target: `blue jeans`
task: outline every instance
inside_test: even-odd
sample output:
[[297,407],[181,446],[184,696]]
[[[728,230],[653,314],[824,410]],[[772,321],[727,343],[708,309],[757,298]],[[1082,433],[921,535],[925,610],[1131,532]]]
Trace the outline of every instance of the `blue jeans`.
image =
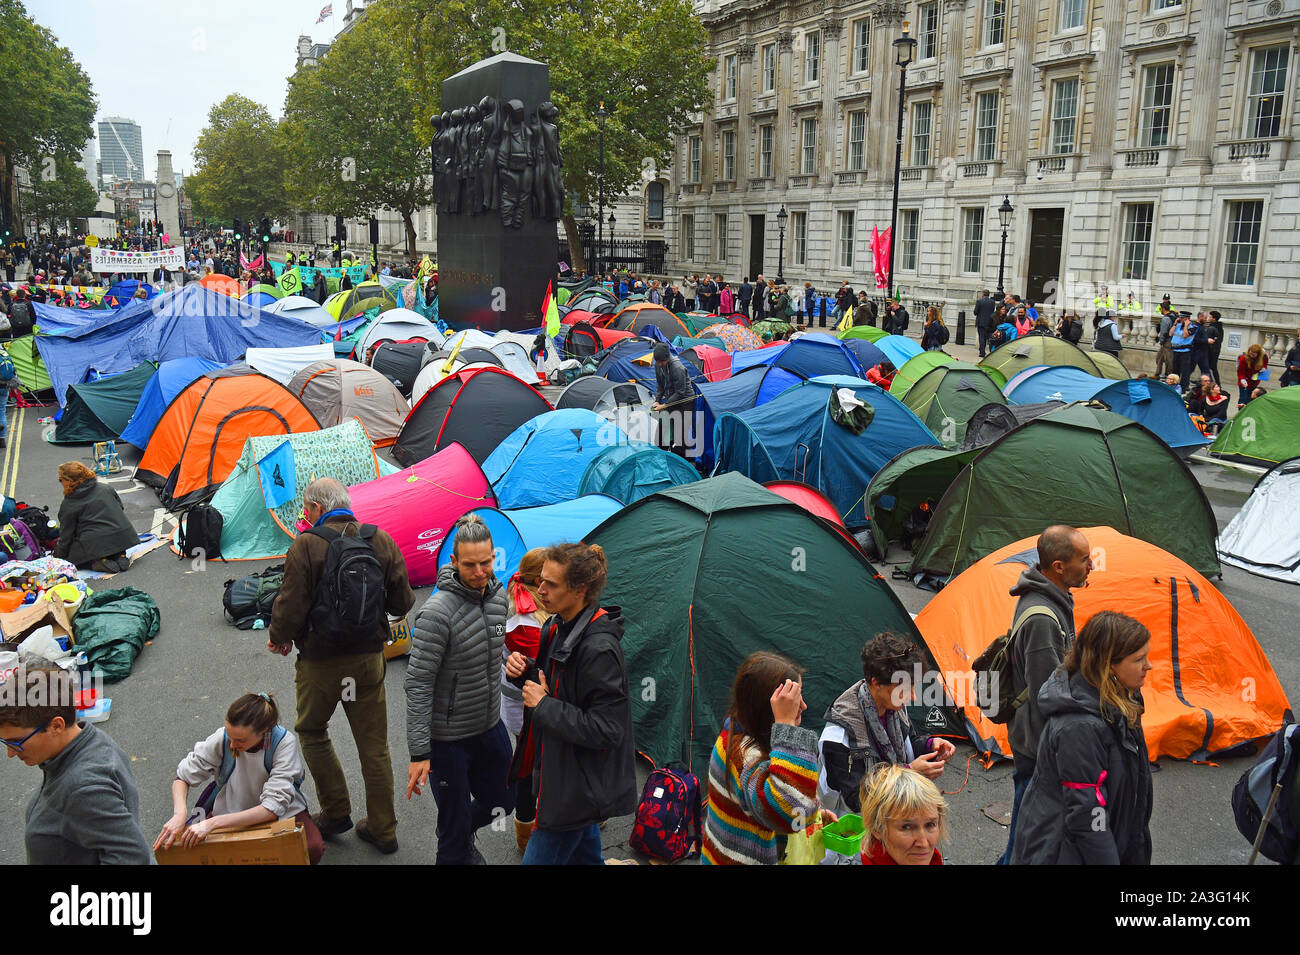
[[584,829],[564,831],[533,829],[521,865],[603,865],[601,834],[598,823]]
[[9,399],[10,390],[7,385],[0,384],[0,392],[4,392],[0,397],[0,438],[7,438],[7,407]]
[[474,833],[497,818],[503,818],[514,810],[514,787],[506,784],[512,752],[508,731],[500,720],[492,730],[471,738],[454,742],[434,741],[431,746],[429,780],[438,809],[436,865],[460,865],[469,864]]
[[[1010,865],[1012,856],[1018,813],[1025,793],[1032,778],[1034,763],[1024,760],[1018,760],[1016,769],[1012,778],[1014,786],[1013,806],[1007,846],[1002,857],[997,861],[996,865]],[[1028,771],[1022,774],[1022,765],[1028,765]]]

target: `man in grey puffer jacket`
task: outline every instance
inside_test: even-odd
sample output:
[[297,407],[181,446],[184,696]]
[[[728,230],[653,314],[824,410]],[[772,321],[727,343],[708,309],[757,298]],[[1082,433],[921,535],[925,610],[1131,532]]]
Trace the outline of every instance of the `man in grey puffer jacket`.
[[500,715],[500,688],[507,609],[505,590],[493,574],[494,548],[487,526],[474,514],[458,520],[451,563],[440,568],[437,590],[431,595],[416,619],[405,683],[410,764],[407,798],[420,793],[426,780],[431,780],[438,811],[437,865],[483,864],[484,860],[472,843],[475,831],[491,822],[499,810],[502,817],[513,811],[513,789],[506,784],[512,753],[509,735]]

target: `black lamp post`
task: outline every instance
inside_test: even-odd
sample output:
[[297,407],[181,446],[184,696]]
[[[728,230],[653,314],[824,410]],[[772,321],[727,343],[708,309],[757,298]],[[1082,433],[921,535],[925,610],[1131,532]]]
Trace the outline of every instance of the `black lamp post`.
[[1001,249],[1000,253],[997,292],[999,296],[1004,295],[1004,269],[1007,232],[1014,210],[1009,201],[1009,196],[1004,195],[1004,200],[998,210],[1002,230],[1001,237]]
[[776,280],[778,286],[784,285],[785,281],[783,275],[783,263],[784,235],[788,214],[783,203],[776,216],[778,222],[779,238],[778,266]]
[[903,33],[893,42],[896,52],[896,63],[900,69],[900,80],[896,145],[895,170],[891,211],[890,246],[888,261],[888,297],[892,299],[894,295],[894,257],[897,240],[896,232],[903,135],[903,128],[905,108],[906,72],[908,66],[913,61],[917,40],[908,33],[908,21],[903,21]]
[[603,239],[604,174],[603,155],[603,141],[604,131],[608,114],[602,100],[596,113],[599,131],[599,206],[597,219],[598,233],[596,273],[598,282],[603,281],[603,275],[602,260],[604,256]]
[[607,258],[612,266],[613,265],[615,249],[614,244],[615,229],[616,217],[612,211],[608,218],[608,223],[610,227],[610,245],[609,254]]

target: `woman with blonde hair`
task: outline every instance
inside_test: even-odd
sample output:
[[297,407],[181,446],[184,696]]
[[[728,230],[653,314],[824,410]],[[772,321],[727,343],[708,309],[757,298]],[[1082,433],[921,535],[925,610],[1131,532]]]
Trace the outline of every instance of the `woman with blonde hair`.
[[943,865],[943,860],[937,845],[946,840],[947,805],[941,793],[931,780],[906,765],[881,763],[863,780],[861,787],[861,814],[864,830],[861,858],[862,865]]
[[1252,392],[1259,386],[1261,377],[1267,377],[1264,373],[1268,366],[1268,356],[1257,342],[1252,345],[1239,357],[1237,371],[1239,390],[1239,407],[1245,406],[1251,399]]
[[931,305],[928,309],[923,327],[922,344],[923,349],[927,351],[940,351],[950,338],[938,307]]
[[1140,622],[1119,612],[1103,611],[1093,616],[1078,634],[1065,659],[1039,693],[1039,705],[1047,721],[1041,735],[1034,775],[1024,796],[1016,828],[1012,864],[1150,864],[1152,851],[1149,823],[1152,806],[1152,785],[1147,750],[1141,724],[1144,705],[1140,691],[1149,670],[1150,631]]
[[66,462],[58,467],[58,479],[63,488],[64,498],[58,514],[60,535],[55,546],[55,555],[80,567],[88,566],[95,571],[113,573],[126,570],[130,563],[125,551],[139,542],[139,537],[126,516],[119,496],[113,488],[98,481],[94,472],[81,462]]

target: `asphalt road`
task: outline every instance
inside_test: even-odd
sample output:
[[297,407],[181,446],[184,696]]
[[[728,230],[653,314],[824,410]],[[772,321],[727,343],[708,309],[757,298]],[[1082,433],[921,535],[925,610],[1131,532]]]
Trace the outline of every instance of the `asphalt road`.
[[[248,691],[272,691],[281,705],[284,722],[291,727],[294,717],[293,660],[268,653],[262,632],[242,632],[224,622],[220,605],[224,581],[275,562],[211,563],[200,569],[160,548],[139,559],[131,569],[96,587],[132,585],[152,595],[162,611],[162,632],[140,657],[130,678],[106,689],[113,702],[111,719],[102,725],[130,756],[141,793],[141,816],[146,835],[154,837],[171,812],[170,787],[176,764],[196,742],[220,727],[228,703]],[[1250,848],[1233,826],[1229,799],[1234,783],[1252,761],[1238,758],[1214,767],[1162,760],[1154,777],[1155,807],[1152,825],[1156,863],[1241,864]],[[400,852],[384,857],[349,833],[331,842],[322,864],[429,864],[436,854],[435,808],[429,792],[408,802],[404,797],[406,764],[403,680],[406,663],[400,659],[391,663],[387,677],[390,737],[398,802]],[[989,864],[1001,855],[1007,830],[984,814],[984,808],[1010,802],[1010,764],[987,770],[970,757],[971,747],[961,746],[940,784],[950,794],[952,840],[944,856],[953,864]],[[1297,590],[1226,567],[1221,588],[1253,629],[1292,701],[1300,697],[1300,654],[1295,647]],[[44,442],[38,416],[53,409],[32,409],[10,414],[11,438],[0,473],[7,494],[57,510],[61,494],[54,471],[65,460],[91,461],[90,447],[59,447]],[[8,758],[0,769],[0,864],[22,864],[24,808],[40,783],[40,772]],[[152,491],[131,481],[128,473],[138,456],[129,446],[119,445],[127,471],[112,478],[138,531],[170,532],[173,525]],[[1210,497],[1221,526],[1229,520],[1249,492],[1255,477],[1212,465],[1192,465]],[[356,754],[340,707],[330,729],[353,795],[355,819],[364,813],[364,797]],[[519,860],[509,820],[503,831],[481,830],[477,844],[490,864],[514,864]],[[634,857],[627,847],[631,819],[611,820],[603,833],[607,857]],[[918,613],[932,595],[891,579],[903,604]],[[305,791],[317,809],[309,775]],[[429,592],[419,592],[417,610]]]

